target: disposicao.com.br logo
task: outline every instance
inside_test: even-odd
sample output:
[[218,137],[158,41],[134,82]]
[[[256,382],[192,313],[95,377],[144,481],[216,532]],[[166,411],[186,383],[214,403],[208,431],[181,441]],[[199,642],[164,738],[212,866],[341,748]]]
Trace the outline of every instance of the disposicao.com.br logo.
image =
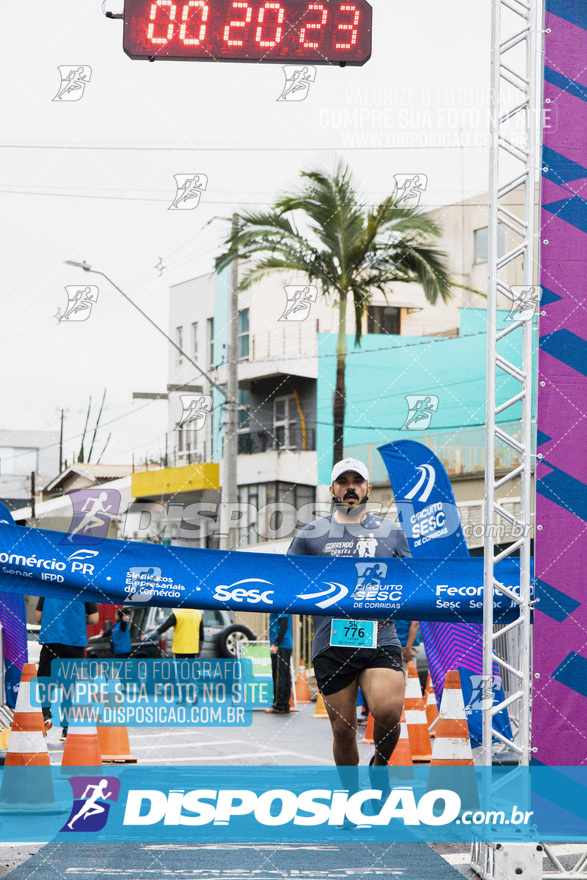
[[247,824],[266,827],[300,826],[313,827],[344,826],[347,822],[360,827],[388,826],[395,820],[405,826],[445,826],[455,822],[478,826],[485,823],[506,825],[528,823],[531,814],[514,807],[508,814],[504,811],[463,810],[459,793],[449,789],[430,790],[417,798],[411,786],[400,786],[392,788],[387,798],[382,798],[382,790],[368,789],[351,793],[347,790],[309,789],[296,793],[286,788],[274,789],[259,793],[249,789],[175,789],[170,791],[131,789],[128,793],[123,823],[127,826],[150,826],[161,824],[168,826],[231,826],[246,820]]

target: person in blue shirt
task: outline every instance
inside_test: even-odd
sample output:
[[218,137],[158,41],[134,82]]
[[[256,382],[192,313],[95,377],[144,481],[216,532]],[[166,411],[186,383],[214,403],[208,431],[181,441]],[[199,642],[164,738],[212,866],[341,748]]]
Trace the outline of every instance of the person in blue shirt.
[[130,630],[130,609],[125,607],[117,610],[117,622],[109,629],[104,629],[104,636],[109,637],[111,642],[112,654],[117,657],[130,657],[132,649]]
[[402,648],[402,658],[405,664],[415,659],[418,653],[418,649],[420,644],[419,635],[419,621],[409,621],[401,619],[395,619],[394,621],[397,635],[400,641]]
[[[39,639],[41,650],[37,675],[41,677],[51,677],[51,661],[61,659],[80,659],[84,657],[87,640],[87,625],[97,625],[99,617],[98,607],[95,603],[76,600],[63,600],[50,597],[38,598],[35,614],[36,623],[40,624]],[[43,714],[46,733],[52,725],[50,707],[43,707]],[[64,740],[67,733],[67,726],[64,725],[60,739]]]
[[293,645],[292,624],[292,616],[284,613],[271,613],[269,621],[269,634],[273,682],[273,706],[265,711],[270,714],[287,715],[290,711],[290,698],[292,686],[291,669],[291,658]]

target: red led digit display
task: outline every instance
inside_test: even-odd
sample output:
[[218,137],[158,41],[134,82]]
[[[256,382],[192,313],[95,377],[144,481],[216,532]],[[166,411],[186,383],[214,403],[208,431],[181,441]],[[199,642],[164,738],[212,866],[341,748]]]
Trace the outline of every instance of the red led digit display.
[[201,60],[362,65],[369,59],[371,51],[372,8],[366,0],[250,0],[124,0],[124,51],[133,59]]

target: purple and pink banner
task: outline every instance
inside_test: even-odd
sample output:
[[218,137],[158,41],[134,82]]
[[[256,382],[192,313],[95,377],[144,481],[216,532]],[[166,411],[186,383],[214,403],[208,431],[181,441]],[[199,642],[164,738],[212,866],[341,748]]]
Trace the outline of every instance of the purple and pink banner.
[[587,761],[587,583],[584,572],[587,553],[587,464],[585,430],[587,407],[587,309],[586,304],[587,246],[587,5],[584,0],[546,0],[544,94],[549,123],[545,125],[542,163],[541,270],[542,289],[538,373],[538,443],[536,523],[536,591],[539,602],[535,616],[534,639],[535,668],[533,710],[533,741],[538,762],[550,765],[569,764],[582,765]]

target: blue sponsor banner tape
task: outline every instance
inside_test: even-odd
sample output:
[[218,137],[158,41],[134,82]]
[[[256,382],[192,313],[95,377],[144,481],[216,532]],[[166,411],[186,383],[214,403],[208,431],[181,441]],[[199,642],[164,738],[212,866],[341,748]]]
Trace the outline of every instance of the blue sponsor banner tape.
[[[57,767],[7,767],[2,770],[0,788],[0,818],[4,838],[13,841],[115,841],[132,839],[143,842],[217,842],[428,841],[471,841],[528,842],[564,840],[568,842],[587,841],[587,768],[526,767],[522,768],[424,767],[390,768],[390,790],[382,797],[381,780],[370,781],[367,767],[360,767],[360,789],[354,792],[344,788],[335,767],[262,767],[223,766],[197,767],[86,767],[61,769]],[[485,802],[486,775],[500,785]]]
[[[0,587],[3,591],[89,601],[206,609],[220,608],[244,611],[285,611],[289,613],[362,618],[397,618],[462,622],[482,620],[483,596],[483,560],[479,558],[379,558],[357,561],[353,558],[302,556],[182,548],[107,539],[83,548],[71,544],[64,533],[0,525]],[[504,559],[495,566],[495,579],[519,594],[519,559]],[[513,621],[519,614],[515,600],[494,589],[494,622]],[[384,519],[380,529],[390,529]]]

